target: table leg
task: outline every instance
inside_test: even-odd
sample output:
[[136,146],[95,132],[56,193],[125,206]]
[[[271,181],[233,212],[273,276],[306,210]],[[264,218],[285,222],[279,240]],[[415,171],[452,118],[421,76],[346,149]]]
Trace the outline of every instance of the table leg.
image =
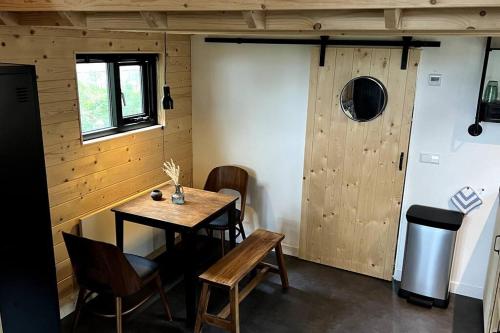
[[165,229],[165,233],[166,247],[168,253],[170,253],[174,250],[175,246],[175,232],[169,229]]
[[118,248],[122,251],[123,251],[123,233],[124,235],[123,228],[124,221],[123,219],[120,215],[115,213],[115,226],[116,240],[116,244]]
[[183,233],[183,240],[185,249],[184,268],[185,301],[186,309],[186,322],[188,327],[194,327],[196,316],[196,285],[197,281],[196,274],[196,264],[197,262],[195,252],[195,248],[196,244],[195,239],[195,233],[191,232]]
[[229,235],[230,245],[230,249],[233,249],[236,245],[236,224],[237,222],[235,218],[236,206],[234,201],[228,208],[228,212],[227,210],[228,216]]

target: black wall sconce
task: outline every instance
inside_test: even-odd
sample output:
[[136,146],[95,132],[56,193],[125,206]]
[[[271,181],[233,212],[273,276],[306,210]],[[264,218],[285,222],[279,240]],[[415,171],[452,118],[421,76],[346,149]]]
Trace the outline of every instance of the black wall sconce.
[[164,110],[169,110],[174,108],[174,102],[171,96],[170,91],[170,87],[168,86],[164,86],[163,89],[163,96],[162,105]]
[[164,110],[170,110],[174,108],[174,102],[171,96],[170,88],[167,84],[167,73],[168,55],[167,51],[168,37],[167,33],[165,33],[164,46],[164,80],[163,93],[162,106]]

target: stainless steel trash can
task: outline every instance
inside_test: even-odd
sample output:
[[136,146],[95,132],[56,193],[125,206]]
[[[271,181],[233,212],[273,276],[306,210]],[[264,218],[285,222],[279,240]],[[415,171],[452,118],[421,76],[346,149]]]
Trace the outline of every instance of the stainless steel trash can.
[[449,285],[456,235],[462,223],[464,215],[459,212],[417,205],[412,205],[406,213],[408,223],[404,258],[401,285],[398,294],[412,303],[430,307],[434,306],[447,308],[449,300]]

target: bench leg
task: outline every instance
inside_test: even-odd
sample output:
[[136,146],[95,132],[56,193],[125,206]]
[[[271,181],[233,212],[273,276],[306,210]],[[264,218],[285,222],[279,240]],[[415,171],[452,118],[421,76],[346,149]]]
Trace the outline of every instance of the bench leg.
[[231,325],[231,333],[239,333],[240,331],[239,318],[239,288],[237,284],[233,289],[230,290],[230,303]]
[[282,250],[281,242],[275,247],[275,251],[278,265],[279,268],[282,287],[284,290],[288,289],[289,285],[287,273],[285,265],[284,258]]
[[202,290],[199,302],[198,310],[197,315],[196,322],[194,330],[195,333],[200,333],[202,328],[203,320],[204,315],[207,313],[208,304],[210,296],[210,288],[208,284],[207,283],[203,283]]

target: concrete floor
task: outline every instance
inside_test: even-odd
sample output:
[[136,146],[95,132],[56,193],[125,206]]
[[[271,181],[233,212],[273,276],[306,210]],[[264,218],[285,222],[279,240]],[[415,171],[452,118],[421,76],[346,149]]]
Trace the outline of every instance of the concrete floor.
[[[452,294],[449,309],[432,308],[428,309],[409,304],[397,296],[395,285],[388,282],[304,261],[291,257],[286,258],[291,288],[284,294],[280,288],[279,277],[270,275],[268,279],[257,287],[245,300],[240,307],[241,333],[257,333],[356,332],[375,332],[388,333],[393,332],[438,333],[442,332],[465,333],[482,332],[482,301]],[[190,332],[179,319],[170,323],[163,320],[164,315],[158,298],[156,297],[134,314],[126,318],[123,331],[130,333],[157,332]],[[104,332],[114,332],[114,321],[110,319],[102,319],[89,314],[83,314],[77,332],[99,333]],[[174,317],[183,317],[183,287],[181,282],[168,289],[167,295]],[[215,311],[223,306],[226,298],[224,294],[216,292],[209,308]],[[63,332],[70,332],[72,316],[67,316],[62,322]],[[223,332],[218,329],[207,327],[202,332]]]

